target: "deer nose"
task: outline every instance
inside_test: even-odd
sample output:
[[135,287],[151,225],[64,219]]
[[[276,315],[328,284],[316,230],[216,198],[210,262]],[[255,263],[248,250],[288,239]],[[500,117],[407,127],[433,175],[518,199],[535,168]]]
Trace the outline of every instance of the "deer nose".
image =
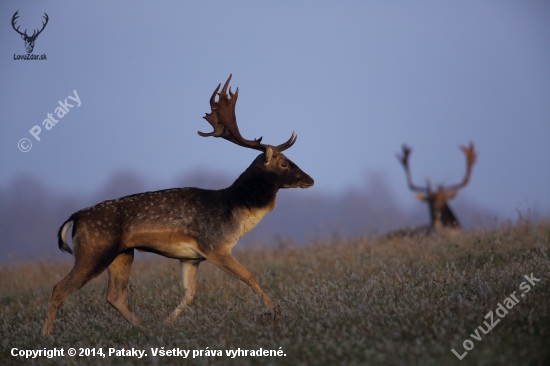
[[313,186],[314,184],[314,180],[308,175],[306,175],[302,181],[301,187],[303,188],[307,188]]

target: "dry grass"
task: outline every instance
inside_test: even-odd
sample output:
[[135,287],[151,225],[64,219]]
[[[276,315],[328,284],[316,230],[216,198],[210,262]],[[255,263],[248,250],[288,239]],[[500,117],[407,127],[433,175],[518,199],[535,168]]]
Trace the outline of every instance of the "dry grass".
[[[129,304],[145,324],[142,329],[131,327],[105,300],[107,276],[103,274],[66,300],[57,319],[52,337],[45,339],[39,335],[53,285],[68,273],[73,263],[32,263],[0,267],[0,364],[15,364],[21,361],[9,355],[11,348],[27,349],[96,347],[135,348],[146,350],[149,356],[144,360],[114,357],[104,359],[72,357],[30,360],[30,364],[92,364],[101,363],[132,364],[263,364],[322,365],[337,364],[428,365],[549,365],[550,314],[549,257],[550,223],[531,224],[525,221],[491,232],[477,232],[452,238],[396,239],[342,239],[313,243],[306,249],[283,244],[279,248],[237,251],[236,256],[258,279],[262,287],[286,313],[286,318],[273,322],[262,317],[263,308],[257,296],[246,286],[208,263],[200,264],[197,299],[171,327],[162,323],[182,297],[177,261],[160,258],[153,260],[136,260],[132,269]],[[232,349],[283,349],[287,357],[202,357],[184,361],[177,357],[151,358],[150,347],[221,350]],[[542,280],[501,321],[490,333],[477,342],[468,336],[485,320],[484,316],[513,292],[521,293],[519,286],[525,274],[532,274]],[[462,341],[470,338],[476,347],[460,362],[451,352],[451,348],[463,353]]]

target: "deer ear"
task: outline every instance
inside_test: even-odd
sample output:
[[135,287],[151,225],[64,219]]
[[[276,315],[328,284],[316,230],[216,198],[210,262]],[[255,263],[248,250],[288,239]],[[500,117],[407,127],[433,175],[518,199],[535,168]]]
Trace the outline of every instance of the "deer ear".
[[269,165],[270,162],[273,156],[273,150],[272,146],[268,145],[266,148],[265,153],[265,165]]
[[419,193],[416,193],[415,196],[416,199],[420,201],[425,201],[427,196],[423,194]]

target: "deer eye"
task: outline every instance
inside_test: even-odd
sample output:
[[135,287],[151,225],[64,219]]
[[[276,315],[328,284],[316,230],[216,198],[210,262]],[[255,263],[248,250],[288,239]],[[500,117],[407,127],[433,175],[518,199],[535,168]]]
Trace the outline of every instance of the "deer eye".
[[281,165],[281,167],[285,168],[289,165],[285,162],[283,162]]

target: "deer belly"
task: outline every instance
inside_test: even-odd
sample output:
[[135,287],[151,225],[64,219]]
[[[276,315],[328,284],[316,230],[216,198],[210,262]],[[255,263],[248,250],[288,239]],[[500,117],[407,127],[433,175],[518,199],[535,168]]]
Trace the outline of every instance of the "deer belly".
[[132,247],[142,251],[152,252],[166,257],[178,259],[187,259],[204,258],[200,253],[198,249],[198,243],[192,236],[181,233],[168,230],[164,231],[147,230],[142,232],[135,232],[125,240],[127,247]]
[[136,249],[143,251],[152,252],[169,258],[180,259],[200,259],[205,258],[199,253],[198,253],[195,246],[189,243],[172,243],[170,244],[151,244],[144,247],[139,247]]

